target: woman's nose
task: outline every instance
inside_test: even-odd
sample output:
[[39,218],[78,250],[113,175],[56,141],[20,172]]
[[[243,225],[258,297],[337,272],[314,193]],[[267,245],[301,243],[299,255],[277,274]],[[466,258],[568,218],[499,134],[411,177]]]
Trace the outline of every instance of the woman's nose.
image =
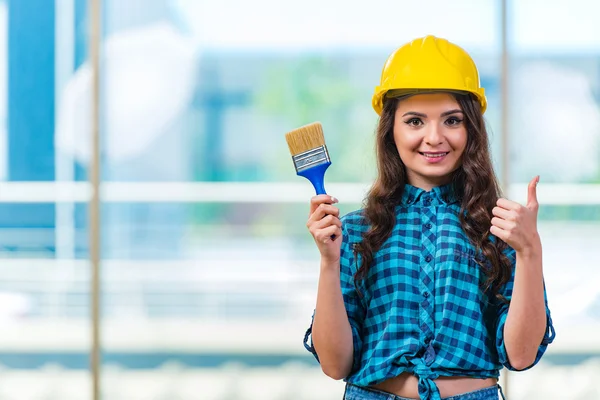
[[440,128],[435,124],[430,124],[426,131],[424,139],[427,144],[432,145],[437,145],[441,143],[442,143],[442,134],[441,136]]

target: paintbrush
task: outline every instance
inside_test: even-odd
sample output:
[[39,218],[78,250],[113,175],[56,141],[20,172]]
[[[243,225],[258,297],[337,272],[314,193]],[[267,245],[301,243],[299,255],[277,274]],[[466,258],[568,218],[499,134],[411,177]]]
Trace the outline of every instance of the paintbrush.
[[324,177],[326,169],[331,165],[329,154],[325,142],[322,126],[320,122],[314,122],[286,133],[285,137],[293,160],[297,175],[305,177],[312,183],[317,195],[326,194],[324,186]]

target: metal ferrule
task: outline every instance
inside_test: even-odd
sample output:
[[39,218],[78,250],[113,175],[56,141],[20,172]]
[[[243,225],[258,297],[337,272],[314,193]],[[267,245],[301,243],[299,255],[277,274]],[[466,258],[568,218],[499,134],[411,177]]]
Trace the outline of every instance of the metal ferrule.
[[319,147],[296,155],[292,157],[297,173],[301,172],[316,165],[325,163],[330,162],[330,158],[327,149],[325,145]]

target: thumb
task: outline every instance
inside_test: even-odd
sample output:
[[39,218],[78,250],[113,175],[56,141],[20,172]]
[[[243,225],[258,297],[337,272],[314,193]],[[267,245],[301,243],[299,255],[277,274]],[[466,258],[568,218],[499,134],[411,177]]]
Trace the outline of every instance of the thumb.
[[537,208],[538,204],[537,195],[537,185],[539,181],[539,175],[538,175],[529,183],[528,188],[527,207],[530,208]]

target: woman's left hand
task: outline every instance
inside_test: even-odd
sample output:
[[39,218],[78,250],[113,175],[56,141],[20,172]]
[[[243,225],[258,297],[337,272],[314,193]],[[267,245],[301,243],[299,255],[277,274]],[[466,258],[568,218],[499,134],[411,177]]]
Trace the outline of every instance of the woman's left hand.
[[502,198],[497,201],[497,206],[493,208],[492,213],[494,216],[491,221],[491,225],[490,232],[497,237],[505,242],[517,252],[527,252],[540,249],[541,245],[537,227],[538,204],[536,190],[537,184],[540,180],[538,175],[529,183],[528,190],[528,194],[527,205],[524,206],[518,203]]

